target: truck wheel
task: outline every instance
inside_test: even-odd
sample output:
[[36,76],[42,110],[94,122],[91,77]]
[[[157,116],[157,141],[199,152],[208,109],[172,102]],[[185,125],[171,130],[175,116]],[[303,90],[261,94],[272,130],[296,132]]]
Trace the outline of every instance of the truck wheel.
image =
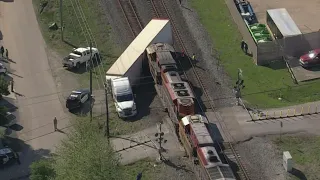
[[76,68],[79,69],[80,68],[80,64],[79,61],[76,65]]

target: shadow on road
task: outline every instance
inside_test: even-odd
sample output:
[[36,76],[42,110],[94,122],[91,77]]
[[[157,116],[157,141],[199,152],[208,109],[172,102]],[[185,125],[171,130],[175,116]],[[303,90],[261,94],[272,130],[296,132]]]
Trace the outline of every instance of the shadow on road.
[[79,47],[75,45],[68,41],[64,40],[62,41],[73,48],[77,48]]
[[304,173],[299,170],[295,168],[292,168],[292,171],[290,173],[296,177],[301,180],[307,180],[307,178]]
[[140,120],[144,117],[149,115],[152,108],[150,106],[152,103],[154,99],[157,94],[155,89],[153,79],[151,78],[145,78],[140,80],[139,85],[135,86],[133,90],[136,97],[135,98],[136,103],[137,107],[138,113],[135,117],[127,118],[126,117],[126,121],[134,122],[135,121]]
[[161,162],[165,162],[163,163],[175,169],[177,170],[175,171],[182,170],[186,172],[194,172],[186,168],[186,165],[178,165],[174,163],[168,159],[165,159]]
[[39,149],[35,150],[23,141],[19,139],[10,137],[5,137],[4,141],[3,139],[3,144],[11,148],[18,153],[20,157],[21,165],[17,165],[19,164],[15,161],[17,160],[12,160],[10,163],[5,166],[0,167],[0,175],[1,179],[23,179],[29,176],[30,172],[29,171],[29,167],[33,161],[39,160],[39,159],[43,157],[47,157],[51,154],[49,150],[45,149]]
[[[0,0],[0,2],[14,2],[14,0]],[[1,38],[1,40],[2,40],[2,39]]]
[[9,112],[13,112],[17,110],[18,108],[19,107],[15,106],[13,102],[14,100],[10,98],[6,97],[2,97],[0,100],[0,106],[5,106],[8,110]]
[[17,77],[22,78],[23,78],[23,77],[17,74],[10,72],[7,73]]
[[96,99],[92,98],[92,103],[90,106],[90,99],[87,100],[82,106],[82,107],[71,110],[69,111],[72,113],[79,116],[86,116],[90,111],[92,109],[95,102],[95,100]]
[[15,124],[9,127],[11,130],[17,131],[21,131],[23,128],[24,127],[18,124]]

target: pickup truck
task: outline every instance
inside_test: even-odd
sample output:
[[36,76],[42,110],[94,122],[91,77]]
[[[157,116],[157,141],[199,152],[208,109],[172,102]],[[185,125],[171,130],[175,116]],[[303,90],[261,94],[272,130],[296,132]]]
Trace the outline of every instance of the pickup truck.
[[[86,47],[88,48],[74,48],[72,52],[66,57],[63,60],[63,67],[66,67],[70,69],[72,68],[76,68],[79,69],[81,64],[89,62],[91,53],[90,52],[90,47]],[[98,53],[99,53],[97,48],[92,48],[92,58],[94,59],[98,59]]]

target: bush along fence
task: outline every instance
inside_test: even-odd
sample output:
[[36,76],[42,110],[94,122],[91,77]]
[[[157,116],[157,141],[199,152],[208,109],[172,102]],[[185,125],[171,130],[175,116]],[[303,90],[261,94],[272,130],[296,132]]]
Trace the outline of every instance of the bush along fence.
[[279,110],[273,110],[267,111],[269,110],[264,111],[254,112],[251,111],[250,113],[252,118],[252,121],[267,120],[277,119],[295,117],[309,115],[316,114],[320,114],[320,105],[313,104],[313,105],[298,106],[294,108]]

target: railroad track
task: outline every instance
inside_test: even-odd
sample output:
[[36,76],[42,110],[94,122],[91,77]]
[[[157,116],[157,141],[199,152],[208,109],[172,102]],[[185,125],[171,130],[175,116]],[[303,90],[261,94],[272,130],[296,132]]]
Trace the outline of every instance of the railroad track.
[[118,2],[126,20],[129,26],[132,33],[133,38],[134,38],[140,33],[143,28],[143,26],[140,19],[138,15],[135,7],[132,1],[133,0],[118,0]]
[[[183,70],[188,68],[192,69],[188,71],[183,71],[188,80],[191,81],[193,86],[196,86],[201,88],[204,94],[200,97],[201,101],[197,98],[197,103],[199,104],[200,108],[203,113],[209,110],[213,111],[217,108],[212,100],[211,100],[204,82],[207,76],[204,71],[202,71],[198,68],[195,67],[194,63],[190,57],[187,49],[185,46],[181,36],[178,29],[177,29],[174,21],[171,17],[170,13],[164,1],[162,0],[149,0],[153,9],[153,14],[158,18],[166,18],[170,19],[170,21],[174,35],[175,42],[180,46],[181,50],[187,55],[188,63],[183,62],[179,62]],[[223,144],[224,148],[222,148],[219,144],[219,148],[223,150],[225,158],[230,166],[232,168],[230,161],[235,162],[240,170],[240,172],[237,172],[238,178],[248,180],[250,179],[249,175],[246,168],[242,163],[239,154],[238,154],[230,141],[233,139],[229,139],[226,143]],[[225,126],[223,121],[220,117],[216,117],[225,134],[227,134],[230,138],[232,137],[229,131],[224,129]]]
[[[153,10],[153,16],[157,18],[165,18],[169,19],[173,30],[174,36],[174,40],[187,56],[188,61],[183,61],[185,62],[178,61],[181,67],[185,77],[192,85],[202,89],[203,94],[196,98],[199,108],[201,112],[214,111],[216,107],[208,94],[207,89],[203,82],[207,76],[204,71],[200,71],[198,67],[197,69],[188,55],[188,52],[183,42],[179,32],[175,25],[174,21],[172,19],[164,1],[162,0],[147,0]],[[141,21],[138,16],[135,8],[131,0],[118,0],[123,13],[130,28],[134,37],[136,37],[143,27]],[[224,148],[218,143],[220,149],[223,150],[225,158],[230,166],[230,161],[235,162],[241,171],[237,173],[239,178],[248,180],[250,179],[246,169],[242,163],[238,154],[233,146],[231,142],[223,143]],[[223,123],[218,116],[219,125]],[[184,71],[189,68],[191,70]],[[229,132],[230,138],[231,136]],[[201,101],[198,100],[201,99]]]

